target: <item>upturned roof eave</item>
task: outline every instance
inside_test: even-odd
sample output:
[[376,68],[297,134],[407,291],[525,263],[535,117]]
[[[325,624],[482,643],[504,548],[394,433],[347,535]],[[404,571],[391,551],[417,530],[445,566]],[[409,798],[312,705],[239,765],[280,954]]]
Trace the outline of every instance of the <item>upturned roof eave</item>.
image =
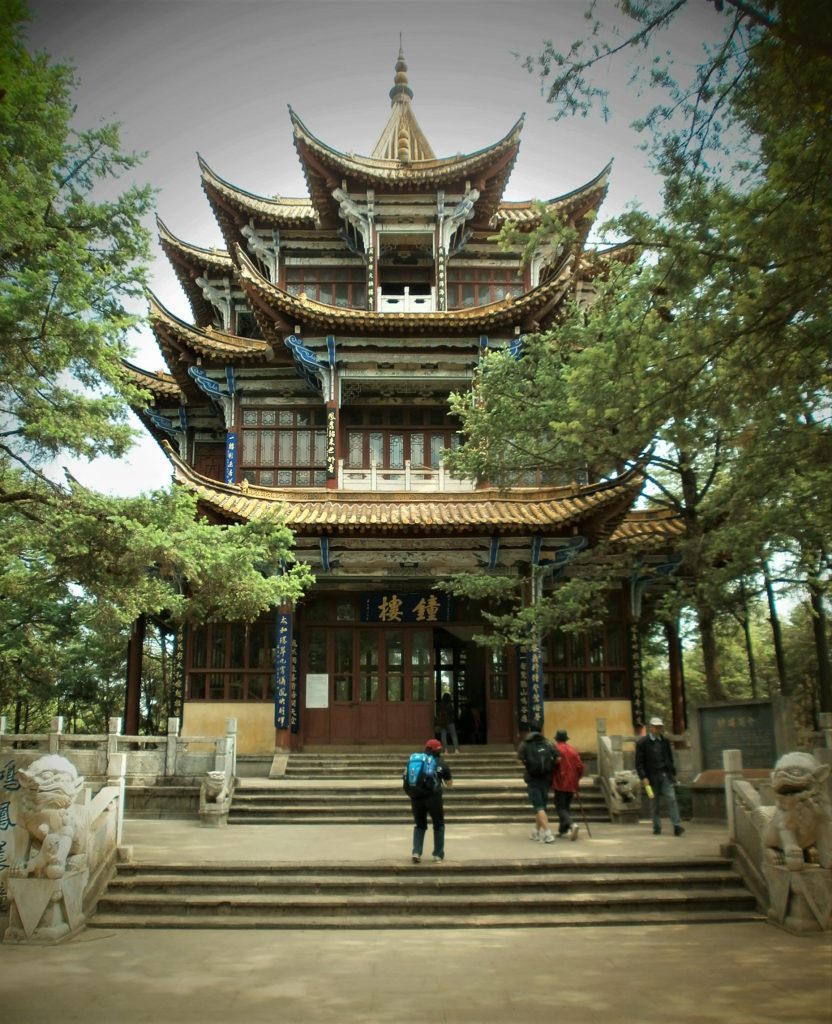
[[258,339],[243,338],[229,333],[209,328],[204,329],[190,325],[170,312],[149,289],[146,293],[150,308],[149,315],[154,327],[158,324],[173,332],[184,346],[192,349],[199,355],[219,358],[231,356],[238,359],[255,359],[269,356],[272,352],[272,347],[268,342]]
[[334,491],[323,488],[284,490],[221,483],[195,472],[167,444],[164,449],[174,468],[174,481],[191,489],[217,515],[231,521],[245,521],[279,514],[295,532],[310,535],[334,534],[345,535],[371,532],[474,535],[489,536],[496,530],[507,535],[537,533],[559,535],[582,524],[605,519],[606,510],[625,501],[633,501],[644,483],[639,474],[632,472],[615,481],[583,488],[520,489],[516,492],[477,491],[453,495],[421,493],[391,494]]
[[[292,121],[296,148],[300,142],[309,146],[322,163],[328,163],[339,172],[339,177],[345,173],[361,180],[372,181],[381,184],[417,182],[422,183],[446,181],[465,177],[486,166],[490,161],[498,159],[513,145],[517,144],[524,122],[525,115],[521,115],[506,135],[493,144],[470,153],[429,160],[403,161],[360,156],[340,151],[322,141],[311,132],[290,106],[290,116]],[[299,149],[299,154],[303,163],[303,152]]]
[[311,225],[317,223],[317,215],[313,205],[309,198],[301,197],[271,197],[255,194],[239,187],[218,175],[199,154],[198,156],[203,187],[210,200],[212,189],[239,210],[268,221],[278,226]]

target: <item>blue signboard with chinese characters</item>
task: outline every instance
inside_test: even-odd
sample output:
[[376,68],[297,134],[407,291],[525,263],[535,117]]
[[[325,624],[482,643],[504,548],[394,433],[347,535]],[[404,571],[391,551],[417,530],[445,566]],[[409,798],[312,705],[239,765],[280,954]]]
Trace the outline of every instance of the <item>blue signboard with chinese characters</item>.
[[292,684],[292,615],[288,613],[278,613],[276,617],[275,656],[275,729],[286,729],[290,727],[290,708]]
[[399,623],[440,622],[447,622],[452,620],[452,603],[449,595],[436,593],[429,591],[422,593],[401,593],[390,591],[362,595],[360,603],[360,621],[371,623],[395,622]]
[[521,732],[528,731],[530,723],[538,723],[542,725],[544,718],[544,693],[541,652],[539,645],[517,649],[518,665],[518,727]]
[[297,639],[293,637],[291,644],[292,667],[291,672],[291,683],[290,732],[297,733],[300,726],[300,695],[299,652]]
[[236,482],[237,455],[237,436],[236,432],[229,432],[226,436],[225,469],[224,478],[224,482],[228,484],[232,484]]

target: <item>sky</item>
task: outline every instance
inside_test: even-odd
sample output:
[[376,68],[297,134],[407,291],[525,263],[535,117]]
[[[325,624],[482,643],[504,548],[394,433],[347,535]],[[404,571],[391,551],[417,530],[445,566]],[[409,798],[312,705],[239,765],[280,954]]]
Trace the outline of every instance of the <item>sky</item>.
[[[262,195],[307,196],[306,186],[293,144],[288,109],[290,105],[317,137],[339,150],[369,154],[390,114],[389,96],[401,34],[416,118],[438,157],[473,151],[496,142],[525,113],[520,153],[505,194],[505,199],[552,198],[584,184],[614,159],[611,184],[601,218],[619,213],[632,200],[655,212],[660,190],[631,122],[654,97],[638,93],[623,64],[605,73],[612,115],[606,124],[599,115],[554,123],[537,77],[523,69],[522,58],[539,52],[543,41],[551,38],[560,49],[585,33],[584,0],[507,0],[501,3],[448,0],[123,0],[29,0],[33,18],[28,34],[31,46],[75,65],[81,83],[75,94],[77,127],[120,121],[123,149],[147,154],[135,178],[157,188],[157,213],[175,235],[199,246],[224,245],[220,231],[200,186],[198,152],[217,174],[249,192]],[[125,496],[167,486],[171,466],[147,435],[122,462],[66,463],[82,484]],[[680,64],[695,63],[702,54],[703,23],[713,8],[699,1],[675,24],[669,41]],[[175,315],[191,320],[190,308],[156,238],[155,222],[150,223],[154,236],[151,288]],[[133,339],[135,363],[148,370],[165,368],[149,327],[144,325]],[[596,11],[613,16],[613,0],[599,0]]]

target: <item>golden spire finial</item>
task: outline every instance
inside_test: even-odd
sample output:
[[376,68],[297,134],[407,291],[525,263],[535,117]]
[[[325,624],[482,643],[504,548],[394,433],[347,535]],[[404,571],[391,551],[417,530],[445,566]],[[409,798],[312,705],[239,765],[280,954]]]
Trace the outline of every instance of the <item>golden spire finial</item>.
[[407,65],[404,57],[402,45],[402,37],[400,32],[400,44],[398,56],[395,66],[394,85],[389,94],[393,104],[400,98],[410,101],[413,97],[413,93],[408,84],[407,69]]

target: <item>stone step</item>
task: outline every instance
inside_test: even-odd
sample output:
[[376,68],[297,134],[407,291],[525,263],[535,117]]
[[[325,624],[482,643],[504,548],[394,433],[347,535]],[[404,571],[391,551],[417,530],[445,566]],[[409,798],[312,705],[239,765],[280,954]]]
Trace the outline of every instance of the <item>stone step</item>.
[[557,864],[549,860],[434,864],[428,860],[416,866],[406,862],[324,863],[121,864],[90,922],[90,927],[243,928],[397,928],[423,927],[426,914],[434,927],[513,927],[627,923],[695,923],[699,921],[759,919],[754,900],[724,858],[643,861],[602,859]]
[[[316,781],[287,779],[264,781],[253,784],[242,781],[236,785],[229,815],[229,824],[353,824],[358,821],[397,825],[410,821],[410,805],[402,791],[399,779],[376,775],[363,781],[341,781],[331,786]],[[470,823],[524,822],[531,814],[522,780],[515,777],[509,780],[474,780],[466,778],[463,786],[445,790],[445,802],[450,817]],[[581,788],[580,803],[573,801],[572,815],[576,821],[601,822],[610,820],[599,786],[586,782]]]
[[[646,909],[625,913],[595,909],[588,911],[575,911],[562,915],[536,913],[476,914],[431,914],[430,928],[441,929],[492,928],[497,929],[544,927],[548,928],[639,925],[654,926],[734,923],[765,920],[757,911],[733,906],[712,910],[679,906],[665,907],[657,911]],[[354,930],[408,929],[425,926],[423,917],[383,914],[344,914],[336,917],[305,912],[278,917],[257,915],[233,916],[226,914],[182,916],[178,913],[128,916],[121,913],[99,913],[87,922],[89,928],[237,930],[251,929]]]
[[[385,792],[372,792],[310,791],[297,791],[250,793],[234,792],[233,809],[284,808],[300,806],[328,808],[349,806],[384,807],[399,805],[409,807],[406,796],[402,790]],[[448,807],[461,808],[469,806],[510,809],[517,806],[526,807],[525,793],[522,797],[513,792],[486,794],[456,793],[444,794],[443,801]],[[600,797],[594,799],[584,798],[582,804],[585,810],[606,811],[605,805]],[[573,804],[573,810],[580,814],[580,809]]]
[[[443,877],[463,877],[486,878],[516,875],[524,879],[534,879],[536,884],[540,877],[569,872],[583,876],[605,876],[615,872],[630,874],[649,873],[678,873],[698,877],[711,872],[731,871],[730,859],[720,856],[657,856],[651,858],[598,855],[566,863],[553,861],[548,857],[503,860],[485,859],[448,862],[430,870],[441,870]],[[224,860],[214,862],[157,860],[123,861],[118,864],[118,877],[146,877],[159,874],[203,878],[221,876],[274,875],[280,878],[313,876],[331,879],[346,876],[356,876],[377,881],[413,876],[415,865],[400,859],[347,862],[327,861]]]
[[[368,887],[383,888],[392,893],[418,895],[436,888],[435,865],[426,861],[419,865],[410,865],[407,875],[379,880],[356,874],[344,874],[334,878],[323,878],[319,875],[275,874],[251,874],[243,878],[233,873],[205,876],[183,876],[173,873],[138,874],[132,877],[118,877],[109,884],[108,897],[113,899],[116,895],[141,896],[146,894],[185,895],[192,893],[206,896],[213,892],[267,895],[271,892],[294,894],[330,894],[365,893]],[[737,887],[740,881],[730,869],[697,874],[680,871],[609,872],[602,876],[567,870],[538,875],[533,882],[521,875],[443,876],[441,889],[444,895],[478,894],[485,885],[491,893],[537,893],[539,885],[545,885],[547,893],[568,889],[571,895],[613,887],[619,892],[635,889],[640,891],[662,886],[693,888]]]

